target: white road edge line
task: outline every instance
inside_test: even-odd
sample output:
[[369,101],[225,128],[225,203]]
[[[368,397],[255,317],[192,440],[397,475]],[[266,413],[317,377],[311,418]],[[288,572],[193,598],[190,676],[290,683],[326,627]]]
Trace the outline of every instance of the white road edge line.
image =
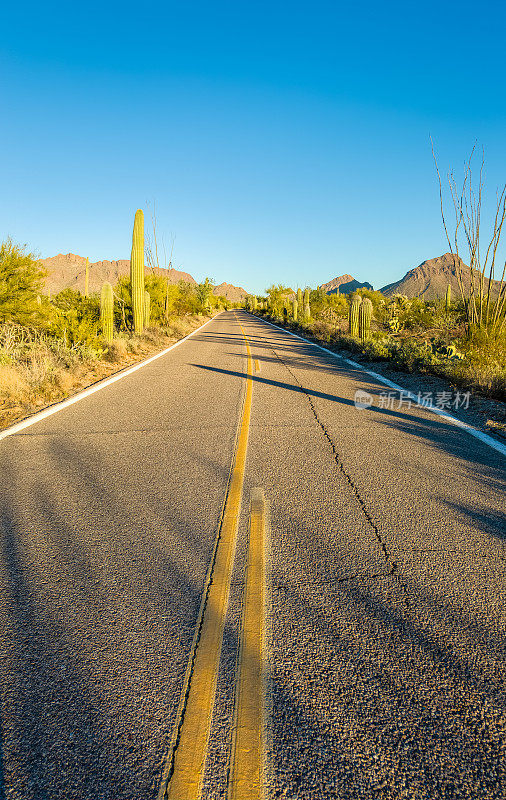
[[[336,359],[343,361],[352,367],[371,376],[384,385],[403,393],[412,401],[418,402],[417,396],[412,393],[375,372],[367,369],[358,363],[311,341],[269,321],[255,315],[250,315],[253,317],[304,342],[321,350]],[[422,404],[425,409],[439,416],[443,417],[446,421],[455,426],[464,430],[468,433],[506,457],[506,446],[491,437],[485,433],[465,422],[454,417],[443,409],[439,409],[427,404]]]
[[219,312],[217,315],[166,349],[132,366],[117,374],[96,383],[71,397],[52,405],[9,427],[0,432],[0,441],[9,436],[15,434],[24,429],[91,395],[100,390],[131,374],[144,366],[165,355],[172,350],[183,343],[201,330],[223,312]]

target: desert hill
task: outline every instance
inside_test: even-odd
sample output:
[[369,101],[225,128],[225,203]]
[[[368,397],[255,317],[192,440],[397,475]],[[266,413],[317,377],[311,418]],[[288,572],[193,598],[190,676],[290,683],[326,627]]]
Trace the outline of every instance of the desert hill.
[[[453,297],[460,298],[460,291],[457,276],[457,265],[460,260],[463,277],[464,287],[469,288],[469,267],[460,259],[450,253],[445,253],[444,255],[424,261],[417,267],[410,270],[398,281],[385,286],[380,291],[387,296],[391,296],[397,293],[410,297],[418,296],[424,300],[431,300],[444,297],[449,283],[451,285]],[[498,294],[499,281],[493,281],[492,295]]]
[[349,273],[341,276],[337,277],[326,283],[321,285],[321,289],[328,294],[335,294],[339,293],[344,294],[354,291],[359,288],[373,289],[373,286],[367,282],[361,283],[354,278]]
[[[67,288],[78,290],[84,293],[85,272],[86,258],[71,253],[67,253],[44,259],[40,262],[48,274],[45,283],[46,290],[54,294]],[[130,272],[130,260],[125,259],[116,261],[100,261],[89,264],[89,292],[96,292],[100,291],[102,284],[107,281],[114,285],[120,277],[129,276]],[[146,268],[146,274],[154,273],[166,277],[168,273],[170,283],[177,283],[180,279],[192,284],[196,283],[193,277],[187,273],[173,269],[168,270],[159,268]]]
[[[53,295],[67,288],[84,292],[86,258],[69,252],[41,260],[41,264],[48,274],[45,283],[45,289]],[[107,280],[114,286],[120,277],[129,276],[130,272],[130,260],[125,259],[116,261],[100,261],[89,264],[89,292],[99,292],[103,283]],[[146,275],[154,274],[169,278],[169,282],[174,284],[181,280],[196,285],[195,279],[188,273],[174,269],[152,268],[146,267]],[[241,302],[248,294],[246,290],[228,283],[223,283],[213,289],[213,293],[217,296],[223,296],[232,302]]]
[[213,288],[213,294],[216,296],[222,296],[231,302],[238,303],[242,302],[248,293],[245,289],[224,282]]

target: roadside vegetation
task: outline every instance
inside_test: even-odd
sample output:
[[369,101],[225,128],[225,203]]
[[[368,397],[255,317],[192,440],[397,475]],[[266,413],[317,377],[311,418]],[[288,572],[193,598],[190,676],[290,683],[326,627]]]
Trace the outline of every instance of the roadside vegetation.
[[453,261],[453,270],[459,294],[454,298],[449,284],[444,297],[429,301],[397,294],[391,297],[363,288],[350,295],[327,294],[320,289],[293,290],[281,285],[271,285],[263,297],[247,297],[247,308],[341,350],[351,352],[366,360],[386,362],[395,369],[411,372],[432,374],[449,381],[455,386],[496,399],[506,401],[506,261],[501,257],[501,237],[506,217],[506,184],[498,188],[488,230],[483,219],[484,175],[484,155],[475,176],[472,164],[476,154],[474,146],[459,184],[453,170],[442,180],[433,147],[434,160],[438,182],[442,224]]
[[232,305],[223,297],[215,297],[209,279],[200,285],[185,283],[171,284],[164,278],[142,269],[141,277],[143,302],[141,327],[135,330],[131,280],[123,278],[111,290],[111,319],[107,320],[107,309],[104,303],[104,291],[86,296],[78,291],[66,289],[52,297],[44,293],[44,273],[36,256],[10,240],[6,240],[0,246],[0,426],[4,426],[48,404],[64,398],[75,391],[163,348],[186,335],[220,310]]
[[[348,295],[334,294],[328,295],[319,289],[294,292],[286,287],[278,285],[270,287],[262,297],[247,296],[246,307],[250,310],[288,328],[327,344],[336,349],[352,353],[367,361],[388,362],[391,367],[398,370],[436,375],[449,381],[455,386],[501,400],[506,401],[506,332],[504,307],[499,316],[499,323],[491,330],[476,323],[469,324],[468,309],[462,300],[453,300],[449,290],[445,298],[429,301],[397,295],[387,298],[379,292],[363,289]],[[371,303],[370,321],[363,330],[354,327],[352,308],[355,297],[355,306],[362,307],[365,299]],[[495,314],[497,301],[489,301],[489,314]]]

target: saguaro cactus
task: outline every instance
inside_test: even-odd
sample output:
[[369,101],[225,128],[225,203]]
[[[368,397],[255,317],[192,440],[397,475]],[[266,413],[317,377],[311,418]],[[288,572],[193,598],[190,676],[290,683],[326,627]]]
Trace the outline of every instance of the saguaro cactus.
[[297,291],[297,301],[298,305],[302,310],[303,304],[303,296],[301,288],[298,288]]
[[309,322],[310,318],[310,292],[309,288],[305,288],[303,296],[303,314],[305,322]]
[[86,259],[85,272],[84,296],[87,298],[89,295],[89,259],[88,256]]
[[445,306],[447,315],[449,313],[451,301],[451,284],[448,284],[446,292]]
[[111,285],[109,282],[105,282],[102,287],[101,292],[100,313],[100,317],[102,332],[105,339],[108,343],[112,342],[113,336],[113,290]]
[[135,333],[139,335],[142,334],[143,328],[144,306],[144,293],[145,289],[144,282],[144,218],[142,209],[138,209],[135,214],[132,242],[131,260],[130,269],[132,301],[134,328]]
[[363,298],[359,311],[359,335],[361,340],[364,341],[370,337],[370,327],[372,315],[372,301],[368,298]]
[[359,333],[359,309],[361,305],[361,297],[357,295],[354,295],[351,300],[349,312],[349,330],[350,336],[358,337]]
[[252,309],[253,311],[257,311],[258,304],[257,297],[258,296],[254,295],[252,301]]
[[293,318],[294,322],[297,322],[298,318],[298,301],[295,297],[292,301],[292,308]]
[[145,291],[144,296],[144,311],[143,318],[144,328],[148,328],[150,324],[150,295],[148,291]]

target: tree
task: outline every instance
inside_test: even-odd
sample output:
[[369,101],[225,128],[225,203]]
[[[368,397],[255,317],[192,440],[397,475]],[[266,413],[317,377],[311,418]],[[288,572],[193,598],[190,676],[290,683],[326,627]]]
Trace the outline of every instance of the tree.
[[196,295],[199,302],[203,310],[209,310],[211,305],[211,299],[213,291],[213,284],[207,276],[204,282],[200,284],[196,287]]
[[15,244],[10,238],[0,244],[0,323],[10,321],[25,325],[29,325],[35,321],[39,315],[39,306],[36,298],[42,289],[43,280],[46,274],[35,256],[31,253],[25,253],[25,247]]
[[270,311],[275,315],[281,317],[283,316],[283,310],[288,299],[293,292],[289,287],[286,287],[281,284],[273,285],[266,289],[266,293],[268,296],[268,303]]

